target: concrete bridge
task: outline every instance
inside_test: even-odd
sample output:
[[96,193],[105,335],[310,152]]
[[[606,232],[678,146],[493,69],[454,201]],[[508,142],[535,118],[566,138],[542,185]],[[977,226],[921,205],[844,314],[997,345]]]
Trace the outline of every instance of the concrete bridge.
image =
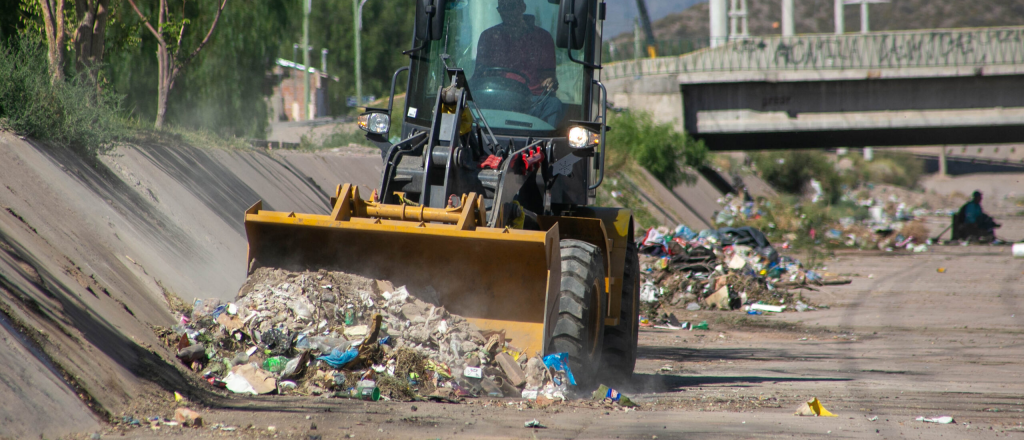
[[679,56],[618,62],[605,65],[602,76],[614,106],[651,111],[659,121],[669,122],[706,142],[711,150],[781,149],[802,148],[966,144],[1024,142],[1024,26],[1014,27],[935,30],[838,35],[818,35],[753,37]]

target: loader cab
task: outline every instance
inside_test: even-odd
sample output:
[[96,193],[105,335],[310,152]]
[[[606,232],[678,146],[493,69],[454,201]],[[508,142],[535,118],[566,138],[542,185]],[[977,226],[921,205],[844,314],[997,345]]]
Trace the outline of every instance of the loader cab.
[[[432,117],[430,110],[439,88],[448,84],[447,68],[460,68],[465,72],[472,95],[495,135],[521,137],[565,137],[572,120],[590,120],[594,70],[581,63],[595,64],[600,39],[594,22],[573,51],[565,44],[557,44],[562,6],[558,0],[452,0],[435,2],[445,10],[440,29],[421,29],[434,23],[419,19],[414,47],[423,47],[413,53],[405,114],[406,132],[428,125]],[[574,0],[581,3],[589,0]]]
[[[448,207],[453,197],[470,194],[482,195],[490,227],[502,226],[524,210],[531,219],[542,213],[557,215],[592,202],[603,175],[601,160],[607,108],[607,95],[598,79],[603,4],[596,0],[417,0],[417,12],[409,66],[398,69],[392,79],[392,98],[387,109],[367,109],[357,123],[380,148],[384,165],[379,201],[385,203],[411,203],[436,208]],[[395,84],[402,72],[408,71],[406,108],[392,110]],[[404,118],[401,133],[390,133],[390,118]]]

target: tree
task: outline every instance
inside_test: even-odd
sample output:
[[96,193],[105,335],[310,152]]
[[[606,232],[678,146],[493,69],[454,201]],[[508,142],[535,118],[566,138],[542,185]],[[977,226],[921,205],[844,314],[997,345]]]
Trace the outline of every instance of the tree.
[[[362,17],[363,29],[361,34],[362,46],[362,86],[364,95],[386,96],[389,92],[393,72],[399,67],[409,65],[409,58],[402,55],[402,51],[410,48],[416,1],[369,0],[363,8]],[[310,17],[310,45],[317,49],[328,48],[328,74],[339,77],[339,82],[330,84],[328,91],[331,111],[336,114],[343,114],[349,111],[346,107],[346,98],[355,95],[353,32],[352,0],[337,0],[327,1],[315,0],[312,4],[312,13]],[[293,39],[285,41],[281,51],[291,57],[291,43],[301,41],[297,32]],[[406,84],[406,77],[403,73],[399,79],[396,93],[403,91]],[[301,51],[296,61],[301,62]]]
[[610,171],[622,165],[627,157],[633,160],[670,188],[688,180],[684,167],[700,167],[707,162],[708,151],[703,141],[696,140],[688,134],[676,131],[671,124],[655,122],[651,113],[640,111],[625,111],[621,113],[612,113],[608,125],[615,128],[607,133],[606,144],[608,149],[606,163]]
[[64,5],[64,0],[39,0],[42,11],[45,33],[48,46],[48,53],[49,69],[52,83],[63,81],[64,77],[63,69],[64,65],[64,48],[66,39]]
[[76,53],[76,66],[78,70],[86,72],[94,83],[96,79],[96,68],[103,60],[106,26],[109,13],[109,0],[76,0],[76,15],[78,23],[74,39],[74,45]]
[[[174,21],[168,8],[168,0],[159,0],[158,25],[155,29],[147,18],[143,15],[133,0],[128,0],[132,7],[146,26],[157,40],[158,82],[157,115],[156,113],[155,128],[162,129],[167,111],[167,98],[178,76],[199,53],[210,40],[228,0],[222,0],[211,25],[204,38],[193,50],[183,57],[181,53],[183,37],[189,22],[184,16],[184,9],[180,20]],[[168,40],[172,40],[173,49],[169,48]]]

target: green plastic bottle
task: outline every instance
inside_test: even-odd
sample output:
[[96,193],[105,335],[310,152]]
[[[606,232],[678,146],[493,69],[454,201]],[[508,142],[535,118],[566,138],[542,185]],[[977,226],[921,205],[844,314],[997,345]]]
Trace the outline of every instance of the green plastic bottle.
[[345,325],[355,325],[355,311],[352,306],[348,306],[348,307],[345,313],[344,318]]
[[263,369],[274,373],[278,373],[282,371],[285,367],[288,361],[287,357],[281,356],[275,356],[266,359],[263,363]]

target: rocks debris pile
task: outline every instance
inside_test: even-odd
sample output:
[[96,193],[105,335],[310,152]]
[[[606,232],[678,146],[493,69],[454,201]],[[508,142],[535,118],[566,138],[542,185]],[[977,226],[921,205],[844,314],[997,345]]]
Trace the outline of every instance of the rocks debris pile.
[[291,394],[365,399],[461,401],[465,397],[494,396],[520,396],[531,399],[565,400],[572,376],[567,365],[557,361],[557,355],[531,358],[502,332],[484,331],[436,303],[437,294],[429,288],[417,295],[402,286],[340,272],[296,272],[260,267],[246,281],[234,302],[223,303],[216,299],[196,300],[190,316],[180,315],[180,324],[171,329],[157,330],[177,351],[178,358],[213,385],[241,394]]

